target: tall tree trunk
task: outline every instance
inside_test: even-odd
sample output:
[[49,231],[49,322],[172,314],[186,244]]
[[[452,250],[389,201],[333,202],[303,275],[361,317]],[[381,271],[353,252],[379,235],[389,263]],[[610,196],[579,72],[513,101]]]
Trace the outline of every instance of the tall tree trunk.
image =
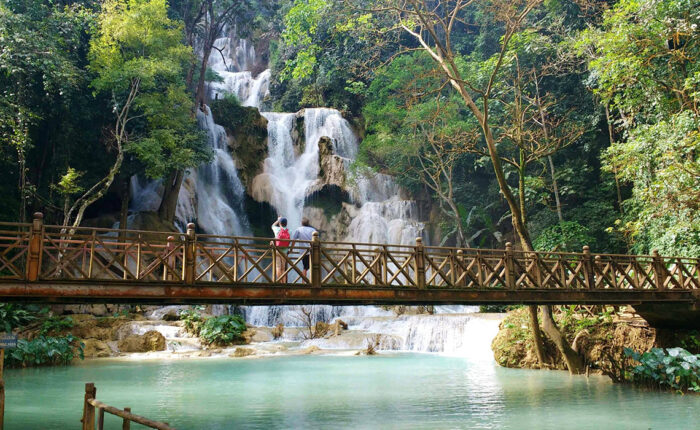
[[[617,170],[613,162],[612,166],[614,178],[615,180],[618,206],[620,214],[622,215],[624,214],[623,209],[621,191]],[[607,121],[609,137],[610,145],[612,145],[614,141],[614,131],[612,121],[608,107],[606,103],[605,107],[606,121]]]
[[561,333],[554,320],[552,315],[551,306],[545,305],[541,305],[540,310],[542,314],[543,329],[547,335],[555,344],[563,356],[568,368],[570,374],[579,374],[584,372],[584,364],[580,355],[573,350],[566,339]]
[[551,175],[554,194],[555,198],[556,210],[559,221],[561,224],[564,220],[563,217],[562,208],[558,186],[558,183],[556,178],[555,169],[554,163],[551,155],[547,157]]
[[163,221],[174,222],[179,193],[184,177],[184,171],[178,170],[171,173],[164,184],[164,191],[162,200],[158,210],[158,215]]
[[195,97],[196,105],[199,109],[203,109],[204,104],[205,100],[205,83],[206,71],[208,64],[208,59],[212,49],[214,41],[214,37],[208,37],[203,48],[203,55],[202,59],[195,93]]
[[130,183],[129,178],[124,178],[122,182],[121,193],[121,198],[120,219],[119,223],[120,227],[120,241],[123,241],[125,238],[125,232],[127,228],[128,214],[129,203],[130,197]]
[[536,354],[539,362],[543,365],[546,363],[546,356],[544,348],[544,343],[538,320],[537,307],[536,305],[529,305],[528,308],[530,325],[533,336],[533,340]]

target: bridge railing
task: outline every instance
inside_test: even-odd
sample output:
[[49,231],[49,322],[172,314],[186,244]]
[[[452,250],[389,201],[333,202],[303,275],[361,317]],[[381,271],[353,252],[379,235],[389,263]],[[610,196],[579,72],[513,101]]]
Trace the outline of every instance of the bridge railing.
[[274,239],[195,234],[193,224],[183,233],[174,233],[82,227],[74,229],[43,224],[41,214],[37,214],[31,224],[0,223],[0,281],[88,281],[143,282],[198,284],[210,283],[315,286],[346,286],[526,290],[530,289],[659,290],[700,290],[700,262],[699,258],[663,257],[654,252],[651,256],[594,254],[585,246],[582,253],[546,252],[515,251],[509,243],[501,250],[425,246],[419,237],[414,244],[394,245],[321,241],[316,235],[312,241],[291,241],[289,248],[276,247]]

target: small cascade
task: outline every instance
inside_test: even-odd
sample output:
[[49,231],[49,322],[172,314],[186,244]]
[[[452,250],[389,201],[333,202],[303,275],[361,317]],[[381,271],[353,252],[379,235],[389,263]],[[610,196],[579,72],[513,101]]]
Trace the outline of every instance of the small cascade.
[[[189,179],[196,183],[195,189],[197,210],[189,206],[193,199],[180,199],[181,208],[180,214],[187,216],[196,212],[198,225],[209,234],[220,235],[248,235],[249,227],[245,218],[243,208],[245,189],[238,176],[235,164],[227,149],[227,138],[224,128],[214,123],[211,113],[206,106],[207,113],[197,111],[197,118],[200,128],[206,130],[208,141],[214,153],[214,158],[211,163],[199,167],[196,172],[192,173]],[[181,221],[193,221],[189,219]]]
[[208,61],[208,66],[221,77],[222,82],[209,82],[209,97],[213,100],[232,94],[236,96],[243,106],[260,107],[265,97],[269,96],[270,70],[266,69],[254,77],[251,71],[258,65],[258,58],[253,45],[246,39],[240,39],[232,35],[231,37],[223,37],[216,40]]
[[358,141],[347,122],[337,110],[324,108],[307,108],[303,112],[304,128],[304,137],[303,152],[295,144],[295,129],[297,114],[291,113],[261,113],[268,121],[268,146],[269,156],[265,161],[263,174],[259,176],[253,186],[256,200],[269,202],[278,213],[287,217],[290,228],[295,228],[300,225],[305,201],[310,186],[318,180],[319,168],[319,142],[322,137],[329,137],[334,144],[334,152],[345,158],[354,158],[357,152]]

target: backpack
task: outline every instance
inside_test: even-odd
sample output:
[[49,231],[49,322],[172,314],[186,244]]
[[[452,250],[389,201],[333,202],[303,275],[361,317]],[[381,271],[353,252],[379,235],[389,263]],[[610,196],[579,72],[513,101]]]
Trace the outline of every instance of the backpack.
[[277,239],[276,243],[275,243],[277,247],[288,247],[290,242],[289,240],[290,238],[290,234],[288,229],[286,228],[281,228],[276,238]]

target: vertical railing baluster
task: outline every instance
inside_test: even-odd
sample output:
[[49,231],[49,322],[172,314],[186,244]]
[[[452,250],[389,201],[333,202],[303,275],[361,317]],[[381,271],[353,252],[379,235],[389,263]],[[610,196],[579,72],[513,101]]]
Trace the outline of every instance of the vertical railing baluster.
[[91,237],[90,252],[88,270],[88,279],[92,279],[93,268],[94,260],[95,249],[96,237],[96,230],[93,230]]
[[184,279],[185,283],[190,284],[194,283],[195,275],[196,242],[195,227],[194,223],[188,223],[185,237],[184,262]]
[[416,238],[415,257],[415,262],[416,284],[420,289],[426,289],[426,281],[425,258],[425,249],[421,237]]
[[654,277],[655,287],[657,290],[661,290],[665,289],[665,278],[666,272],[663,267],[663,263],[659,255],[658,250],[654,249],[652,252],[652,269],[654,273]]
[[515,289],[516,287],[514,268],[514,256],[511,242],[507,242],[505,246],[505,267],[506,281],[506,285],[508,289]]
[[238,275],[239,253],[238,239],[234,239],[233,246],[234,251],[233,262],[233,278],[234,282],[239,282]]
[[137,240],[138,240],[137,244],[136,257],[136,270],[135,277],[136,275],[136,280],[140,280],[141,278],[141,270],[142,248],[141,246],[142,236],[140,232],[137,236]]
[[43,234],[44,230],[43,225],[43,214],[37,211],[33,216],[33,220],[31,228],[30,237],[28,247],[28,254],[26,271],[25,275],[27,280],[32,282],[38,280],[39,276],[41,255],[43,244]]
[[593,270],[592,263],[592,259],[589,246],[585,245],[587,246],[583,246],[583,263],[584,277],[587,289],[595,289],[595,274]]
[[321,286],[321,245],[318,232],[314,231],[312,235],[311,250],[311,283],[313,287],[320,288]]

